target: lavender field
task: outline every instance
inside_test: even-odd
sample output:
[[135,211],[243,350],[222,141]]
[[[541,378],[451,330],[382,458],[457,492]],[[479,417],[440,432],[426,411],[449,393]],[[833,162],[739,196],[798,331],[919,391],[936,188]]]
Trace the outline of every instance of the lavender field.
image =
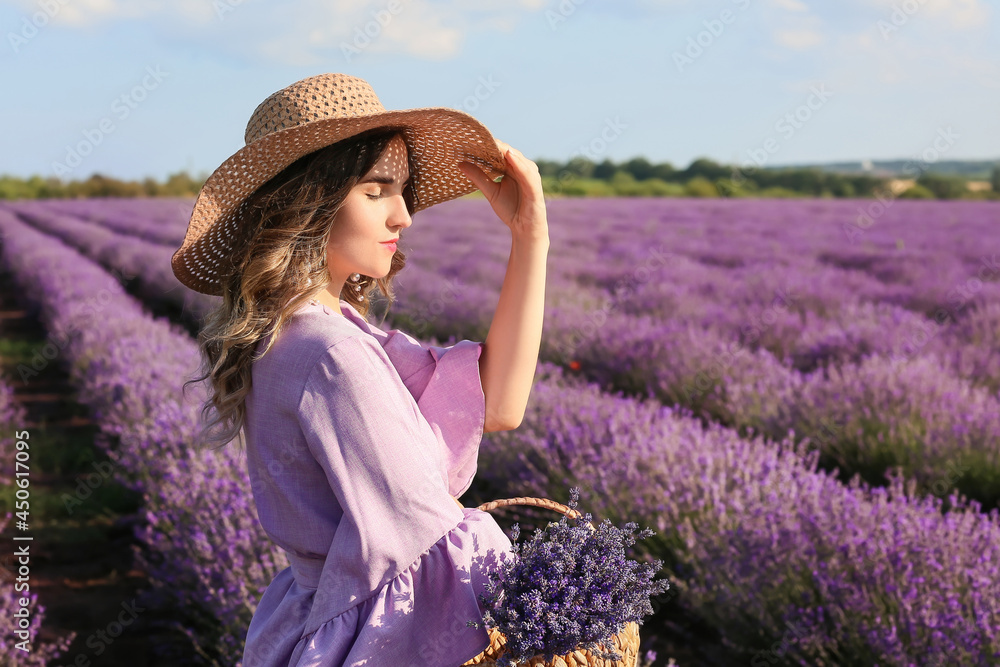
[[[581,509],[619,523],[633,520],[658,532],[635,546],[664,561],[674,588],[641,629],[644,649],[676,645],[682,619],[695,619],[700,632],[686,648],[706,664],[797,665],[992,665],[1000,663],[1000,205],[965,201],[661,199],[565,199],[549,201],[551,245],[541,357],[527,413],[519,429],[484,435],[478,475],[462,504],[525,494],[567,502],[569,486],[581,487]],[[102,443],[128,486],[143,493],[146,521],[139,538],[160,556],[144,564],[185,615],[177,620],[209,664],[238,665],[245,630],[264,586],[288,563],[257,523],[245,462],[230,450],[202,454],[189,448],[201,395],[181,396],[181,385],[197,368],[196,326],[218,299],[193,293],[174,279],[168,262],[184,233],[193,200],[91,200],[0,201],[1,262],[59,346],[81,400],[101,425]],[[382,329],[399,328],[435,346],[485,338],[506,268],[509,234],[484,201],[458,199],[419,213],[401,238],[408,264],[397,280],[398,301],[369,318]],[[671,657],[659,650],[656,665]]]

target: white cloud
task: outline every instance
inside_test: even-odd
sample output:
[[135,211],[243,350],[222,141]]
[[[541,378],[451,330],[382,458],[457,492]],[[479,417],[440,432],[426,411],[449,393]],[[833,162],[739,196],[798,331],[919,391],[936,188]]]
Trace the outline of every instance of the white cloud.
[[[344,46],[357,48],[361,53],[399,53],[435,60],[458,56],[467,34],[484,30],[511,32],[526,14],[537,12],[552,5],[551,0],[481,0],[472,4],[466,0],[399,0],[399,10],[391,14],[388,0],[291,0],[281,3],[253,4],[243,0],[73,0],[61,6],[53,21],[68,27],[84,27],[119,21],[145,21],[166,36],[198,40],[211,40],[212,46],[243,54],[294,65],[310,65],[329,61],[331,52],[340,57]],[[27,15],[39,10],[34,0],[16,0]]]
[[[176,0],[168,3],[161,0],[73,0],[69,2],[57,2],[53,4],[56,8],[51,18],[53,23],[71,27],[83,27],[118,20],[172,17],[201,24],[207,23],[217,18],[212,2],[200,0]],[[30,0],[17,0],[16,4],[27,14],[36,13],[39,8],[38,3]]]
[[771,35],[776,44],[787,49],[799,51],[813,48],[822,44],[826,41],[823,22],[819,16],[809,13],[808,8],[799,0],[769,0],[769,6],[776,11],[768,12],[774,26]]
[[446,13],[426,11],[401,12],[392,22],[387,25],[375,48],[387,51],[402,51],[406,53],[430,59],[444,59],[458,54],[468,26],[456,27],[447,24],[455,24]]
[[823,43],[824,37],[821,33],[810,29],[793,29],[791,30],[780,30],[776,31],[774,36],[776,41],[781,45],[791,49],[801,50],[813,47]]
[[[990,9],[984,0],[911,0],[905,3],[898,0],[868,0],[871,4],[884,10],[887,18],[895,11],[899,11],[907,19],[923,16],[940,18],[950,27],[957,29],[964,29],[981,27],[989,22],[991,15]],[[906,11],[909,6],[914,6],[915,11]]]
[[[399,11],[393,15],[386,8],[387,2],[371,3],[366,6],[344,0],[339,7],[322,0],[300,0],[300,4],[309,5],[308,10],[293,13],[295,20],[286,20],[280,31],[273,31],[263,48],[267,58],[295,64],[316,64],[329,61],[329,51],[351,53],[350,58],[362,57],[366,53],[403,53],[433,60],[449,58],[459,53],[466,33],[475,25],[445,9],[421,0],[404,0]],[[487,26],[491,17],[485,17]]]
[[799,0],[771,0],[771,4],[775,7],[789,11],[798,12],[807,12],[808,9],[804,3]]
[[1000,61],[975,47],[968,49],[956,48],[955,40],[928,28],[924,31],[914,30],[912,35],[903,29],[888,42],[880,37],[877,31],[869,30],[859,33],[842,35],[831,48],[831,52],[847,54],[846,58],[835,61],[836,82],[844,88],[872,86],[911,86],[925,91],[948,85],[955,80],[956,73],[961,71],[961,79],[971,86],[1000,90]]

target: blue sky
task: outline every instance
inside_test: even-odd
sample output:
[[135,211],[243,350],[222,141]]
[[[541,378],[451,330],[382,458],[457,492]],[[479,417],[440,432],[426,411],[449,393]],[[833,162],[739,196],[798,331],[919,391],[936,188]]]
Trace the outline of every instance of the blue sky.
[[619,162],[637,156],[682,167],[699,156],[727,163],[777,165],[848,160],[913,158],[932,149],[936,159],[1000,159],[1000,33],[997,3],[980,0],[702,0],[552,0],[285,0],[7,0],[0,2],[0,63],[5,101],[0,110],[5,127],[0,173],[85,178],[95,172],[121,178],[163,177],[178,170],[207,174],[242,146],[245,126],[256,105],[271,93],[301,78],[324,72],[345,72],[369,81],[386,109],[442,106],[466,110],[531,159],[565,160],[582,153]]

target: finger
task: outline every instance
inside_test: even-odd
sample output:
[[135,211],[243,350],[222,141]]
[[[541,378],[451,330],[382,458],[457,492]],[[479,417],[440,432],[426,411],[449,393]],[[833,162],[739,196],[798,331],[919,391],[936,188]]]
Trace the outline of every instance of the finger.
[[499,184],[498,179],[501,179],[510,169],[510,163],[505,156],[506,154],[504,150],[501,150],[501,154],[504,164],[500,168],[500,176],[495,177],[487,173],[485,169],[480,169],[486,179],[492,184],[499,188]]
[[515,149],[511,148],[505,155],[505,161],[509,168],[510,168],[515,172],[523,175],[525,171],[525,166],[524,162],[525,158],[518,153]]
[[[512,150],[504,154],[504,180],[511,179],[516,185],[521,186],[525,182],[526,174],[525,168],[521,160]],[[496,183],[498,188],[501,183]]]
[[476,166],[468,162],[462,161],[457,164],[458,169],[475,185],[481,188],[482,185],[483,175],[480,169]]
[[468,162],[462,161],[457,165],[460,171],[479,189],[488,197],[492,196],[495,187],[499,187],[498,184],[494,184],[482,170],[477,166]]
[[508,161],[508,163],[513,165],[525,178],[529,178],[533,173],[538,172],[538,168],[537,164],[527,158],[519,151],[515,148],[510,148],[510,154],[513,159]]
[[534,164],[533,161],[529,160],[521,151],[511,146],[510,151],[519,158],[519,163],[526,168],[528,164]]
[[516,183],[518,188],[525,196],[534,197],[532,193],[541,194],[537,165],[517,153],[515,148],[506,154],[506,161],[508,168]]
[[510,151],[514,155],[518,157],[526,160],[526,159],[521,151],[514,147],[509,145],[505,145],[506,149]]

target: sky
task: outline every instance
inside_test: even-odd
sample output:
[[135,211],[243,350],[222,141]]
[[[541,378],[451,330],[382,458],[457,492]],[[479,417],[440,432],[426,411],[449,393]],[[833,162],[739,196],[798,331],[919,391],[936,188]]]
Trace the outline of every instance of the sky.
[[576,156],[620,162],[639,156],[681,168],[700,156],[731,165],[761,166],[885,159],[1000,159],[1000,4],[993,0],[605,0],[172,0],[0,0],[0,74],[4,96],[0,117],[7,129],[0,152],[0,174],[84,179],[94,173],[125,179],[158,178],[183,170],[204,177],[244,145],[244,130],[252,112],[268,95],[302,78],[326,72],[344,72],[368,81],[387,110],[437,106],[464,110],[529,158],[564,161]]

